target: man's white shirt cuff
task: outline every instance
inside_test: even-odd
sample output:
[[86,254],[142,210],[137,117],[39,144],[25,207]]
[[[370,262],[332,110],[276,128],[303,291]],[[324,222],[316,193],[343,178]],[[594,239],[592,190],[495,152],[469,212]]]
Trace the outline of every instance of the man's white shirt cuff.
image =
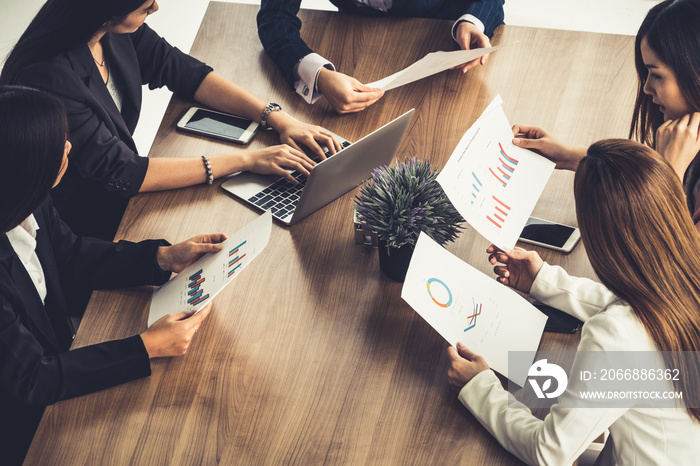
[[296,72],[299,79],[295,82],[295,90],[307,103],[312,104],[316,102],[323,95],[316,91],[316,82],[321,69],[324,67],[335,71],[334,65],[326,59],[315,53],[311,53],[302,58],[297,65]]
[[456,33],[457,25],[462,21],[466,21],[471,23],[475,25],[479,31],[483,34],[485,30],[485,28],[483,24],[478,18],[473,15],[469,14],[465,14],[459,18],[455,22],[452,27],[451,34],[454,40],[456,41]]

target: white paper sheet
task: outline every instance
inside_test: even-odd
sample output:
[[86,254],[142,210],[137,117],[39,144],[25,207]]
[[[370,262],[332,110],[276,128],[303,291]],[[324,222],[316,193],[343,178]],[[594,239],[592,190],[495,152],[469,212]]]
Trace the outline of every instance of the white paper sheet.
[[234,279],[238,276],[247,265],[266,247],[271,233],[272,219],[270,211],[266,212],[230,237],[223,244],[223,249],[217,253],[209,254],[201,258],[163,285],[155,290],[151,304],[148,322],[149,326],[159,319],[167,314],[184,311],[200,310]]
[[447,251],[425,234],[421,232],[414,251],[402,290],[402,298],[453,346],[461,340],[468,348],[484,357],[489,366],[521,386],[526,382],[528,367],[508,368],[508,351],[532,351],[534,355],[538,348],[547,317],[514,291],[472,267]]
[[437,178],[450,200],[466,221],[488,240],[502,249],[512,249],[516,242],[555,167],[554,163],[531,151],[515,146],[511,142],[513,138],[511,126],[502,110],[502,99],[498,95],[462,138],[442,171]]
[[429,53],[426,56],[404,69],[380,80],[367,84],[368,87],[381,89],[385,91],[393,89],[430,76],[466,63],[482,56],[488,54],[508,45],[508,44],[500,46],[467,50],[450,51],[450,52],[441,51]]

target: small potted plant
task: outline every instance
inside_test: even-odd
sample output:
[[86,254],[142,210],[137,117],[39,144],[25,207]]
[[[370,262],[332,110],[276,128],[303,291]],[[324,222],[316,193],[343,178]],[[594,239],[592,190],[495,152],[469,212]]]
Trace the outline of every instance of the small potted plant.
[[374,170],[370,181],[363,186],[354,200],[356,207],[358,221],[377,233],[379,245],[378,250],[381,270],[388,276],[398,282],[404,280],[419,233],[424,232],[441,245],[454,240],[461,229],[464,220],[453,206],[436,180],[438,172],[431,168],[430,162],[419,160],[415,157],[405,162],[400,162],[393,166],[380,167]]

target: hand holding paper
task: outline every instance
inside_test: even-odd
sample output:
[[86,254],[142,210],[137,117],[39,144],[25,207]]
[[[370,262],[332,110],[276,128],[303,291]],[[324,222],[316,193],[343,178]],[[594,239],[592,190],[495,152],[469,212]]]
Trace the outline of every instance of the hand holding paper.
[[529,294],[536,277],[544,263],[544,262],[536,251],[528,251],[517,247],[507,253],[502,251],[492,245],[486,250],[490,254],[489,259],[491,264],[495,265],[494,271],[498,276],[498,281],[507,286],[524,293]]
[[461,341],[472,351],[483,356],[490,367],[522,386],[527,376],[527,367],[508,368],[508,351],[530,351],[534,355],[539,345],[547,317],[515,292],[482,273],[448,252],[422,232],[415,248],[401,294],[402,298],[452,345]]
[[[454,32],[454,37],[462,50],[471,50],[481,48],[489,48],[491,45],[489,38],[476,27],[476,25],[468,21],[460,21]],[[484,55],[454,69],[462,69],[463,74],[480,64],[485,65],[489,55]]]
[[357,112],[361,111],[374,103],[383,96],[384,92],[380,90],[374,89],[361,83],[357,79],[339,72],[322,68],[318,76],[318,89],[339,114],[343,114]]
[[214,234],[210,235],[198,235],[186,241],[170,246],[163,246],[158,249],[157,260],[159,265],[162,270],[178,273],[205,254],[219,252],[222,247],[221,243],[227,239],[227,236],[223,234]]
[[272,218],[269,210],[255,220],[220,244],[220,252],[208,254],[190,265],[165,284],[155,290],[151,304],[148,322],[149,326],[164,316],[172,313],[197,311],[201,309],[208,303],[246,267],[267,245],[271,232]]
[[495,46],[497,47],[482,48],[471,50],[463,50],[447,52],[443,51],[433,52],[426,55],[426,56],[404,69],[380,80],[367,84],[368,87],[381,89],[385,91],[399,87],[430,76],[466,63],[481,57],[506,46],[507,45]]
[[150,358],[168,357],[184,355],[188,349],[196,332],[211,311],[212,303],[210,302],[199,311],[194,314],[186,312],[182,312],[169,314],[157,320],[145,331],[141,335],[142,341]]

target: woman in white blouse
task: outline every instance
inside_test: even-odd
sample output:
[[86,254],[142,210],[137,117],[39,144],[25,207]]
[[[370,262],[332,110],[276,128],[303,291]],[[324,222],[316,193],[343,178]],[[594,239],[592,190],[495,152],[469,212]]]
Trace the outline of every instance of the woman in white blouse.
[[[700,460],[700,363],[697,357],[683,357],[700,349],[700,240],[687,211],[682,186],[670,165],[651,148],[626,140],[605,140],[592,145],[576,172],[574,187],[578,222],[589,259],[602,284],[586,279],[571,277],[561,268],[545,264],[537,253],[523,250],[501,251],[492,246],[488,250],[499,281],[538,300],[575,316],[585,322],[578,351],[664,351],[666,368],[679,369],[679,380],[668,383],[668,388],[684,395],[676,407],[625,407],[620,403],[576,408],[566,407],[581,401],[579,394],[589,382],[571,381],[543,421],[534,417],[524,405],[512,401],[485,360],[462,345],[448,348],[451,365],[448,374],[450,384],[459,391],[459,399],[479,421],[509,451],[529,464],[571,465],[593,440],[609,429],[610,435],[598,464],[673,465],[697,465]],[[579,352],[570,375],[587,368]]]

